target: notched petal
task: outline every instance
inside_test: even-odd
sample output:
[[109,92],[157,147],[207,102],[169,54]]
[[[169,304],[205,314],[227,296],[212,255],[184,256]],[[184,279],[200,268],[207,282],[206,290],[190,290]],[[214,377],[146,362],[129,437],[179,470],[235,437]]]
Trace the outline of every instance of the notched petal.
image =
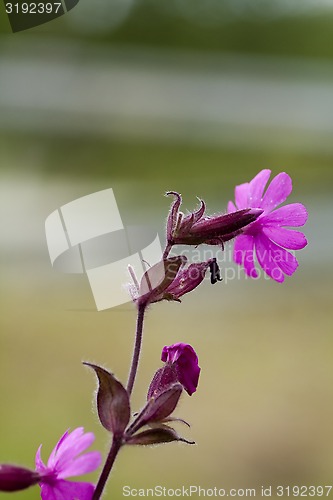
[[266,225],[293,226],[298,227],[303,226],[306,222],[308,218],[308,213],[306,208],[303,204],[299,203],[292,203],[294,204],[289,204],[276,209],[275,211],[266,215],[261,218],[260,223]]
[[307,244],[307,240],[303,233],[294,230],[282,228],[282,227],[267,226],[262,229],[263,233],[270,239],[277,244],[285,248],[293,250],[298,250],[304,248]]
[[271,170],[267,169],[264,169],[257,174],[249,183],[249,206],[254,207],[259,207],[263,194],[265,188],[269,178],[271,174]]
[[262,199],[261,206],[266,212],[270,212],[276,207],[285,201],[292,191],[292,181],[290,176],[286,172],[281,172],[275,176],[272,180],[265,193]]

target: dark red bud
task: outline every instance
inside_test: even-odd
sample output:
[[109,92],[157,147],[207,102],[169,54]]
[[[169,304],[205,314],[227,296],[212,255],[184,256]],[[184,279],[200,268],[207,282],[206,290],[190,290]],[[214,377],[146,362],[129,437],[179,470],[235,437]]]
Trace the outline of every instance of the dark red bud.
[[0,464],[0,491],[9,492],[19,491],[27,488],[38,483],[40,479],[39,473],[25,468],[7,464]]

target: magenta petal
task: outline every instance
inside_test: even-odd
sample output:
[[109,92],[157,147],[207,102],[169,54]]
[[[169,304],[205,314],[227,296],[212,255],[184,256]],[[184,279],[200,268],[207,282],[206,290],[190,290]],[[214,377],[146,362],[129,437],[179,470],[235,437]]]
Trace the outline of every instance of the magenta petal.
[[48,468],[56,471],[57,477],[62,478],[69,477],[73,475],[79,475],[96,469],[100,464],[100,456],[98,452],[87,453],[79,457],[77,456],[88,448],[93,442],[95,438],[93,433],[84,433],[84,429],[81,427],[74,430],[70,433],[66,432],[62,437],[51,454],[48,463]]
[[198,383],[200,372],[200,368],[197,364],[196,366],[187,367],[192,369],[191,370],[190,372],[188,369],[180,368],[178,365],[177,369],[179,381],[190,396],[196,391]]
[[253,237],[252,240],[249,245],[251,245],[245,253],[244,260],[244,264],[243,262],[245,272],[249,277],[253,278],[257,278],[258,274],[254,264],[254,243],[255,241]]
[[40,472],[44,472],[46,469],[46,467],[41,458],[41,451],[42,445],[40,445],[36,453],[35,460],[35,466],[37,471]]
[[[69,431],[68,429],[61,437],[52,451],[49,457],[47,465],[50,468],[52,468],[55,464],[57,460],[56,461],[56,456],[60,447],[65,440],[68,439]],[[81,428],[82,430],[83,432],[83,428]]]
[[241,235],[236,238],[233,257],[234,257],[234,261],[238,264],[243,264],[245,272],[248,276],[254,278],[258,277],[258,275],[254,265],[254,240],[253,236],[247,235]]
[[97,451],[92,451],[80,456],[76,458],[63,469],[58,475],[58,479],[64,479],[68,477],[76,476],[85,474],[91,472],[95,470],[100,466],[101,462],[101,454]]
[[244,183],[235,187],[235,198],[236,206],[240,209],[248,208],[249,206],[248,200],[249,190],[249,183]]
[[232,201],[229,201],[227,207],[227,212],[230,213],[237,211],[237,209],[235,205]]
[[264,225],[294,226],[297,227],[303,226],[306,222],[308,217],[308,213],[304,205],[300,203],[294,203],[283,206],[277,209],[273,212],[267,215],[261,216],[260,223]]
[[261,203],[260,207],[266,211],[264,212],[269,212],[282,203],[283,203],[292,191],[292,181],[289,175],[283,172],[274,177],[267,189]]
[[250,181],[249,186],[249,198],[248,202],[250,207],[260,207],[260,203],[262,198],[265,187],[271,174],[271,170],[265,169],[260,172]]
[[79,429],[75,429],[61,445],[58,450],[57,454],[55,458],[56,465],[59,472],[67,468],[67,464],[73,460],[79,454],[86,449],[91,446],[95,438],[93,433],[82,433],[84,432],[82,428],[77,428]]
[[284,280],[284,276],[282,271],[279,265],[275,262],[274,257],[274,252],[272,252],[270,240],[264,235],[259,233],[255,239],[256,255],[259,263],[268,276],[281,284]]
[[241,265],[243,265],[242,264],[244,260],[245,250],[247,246],[247,243],[250,237],[246,235],[239,235],[236,239],[235,241],[233,254],[233,258],[236,264]]
[[71,482],[62,480],[58,480],[53,484],[45,484],[47,483],[41,485],[41,496],[42,500],[91,500],[95,489],[93,484],[82,482]]
[[173,366],[176,371],[178,380],[183,386],[190,396],[196,391],[200,372],[200,368],[198,365],[198,358],[194,349],[188,344],[178,343],[170,346],[165,346],[162,351],[161,359]]
[[282,228],[282,227],[266,226],[262,228],[263,233],[271,240],[277,244],[285,248],[294,250],[298,250],[303,248],[307,245],[307,241],[303,233],[294,230]]
[[51,485],[47,484],[42,484],[41,487],[41,496],[42,500],[62,500],[63,496],[62,497],[60,492],[57,496],[57,494],[53,487]]
[[[298,262],[294,256],[289,252],[283,248],[277,245],[269,239],[266,243],[267,248],[269,248],[269,252],[275,264],[278,265],[283,272],[288,275],[292,275],[296,270],[298,266]],[[266,236],[261,236],[264,238]]]
[[192,346],[188,344],[182,343],[177,343],[170,346],[164,346],[162,350],[161,356],[161,360],[165,362],[171,363],[175,363],[183,354],[188,352],[190,356],[197,362],[198,360],[197,356]]
[[286,275],[291,276],[296,270],[299,264],[298,263],[297,259],[291,253],[284,249],[280,247],[276,246],[275,256],[275,261],[279,266],[280,268]]
[[176,362],[175,361],[175,366],[179,381],[183,386],[190,396],[195,392],[198,384],[200,369],[198,365],[198,359],[196,354],[194,350],[190,345],[186,345],[186,346]]

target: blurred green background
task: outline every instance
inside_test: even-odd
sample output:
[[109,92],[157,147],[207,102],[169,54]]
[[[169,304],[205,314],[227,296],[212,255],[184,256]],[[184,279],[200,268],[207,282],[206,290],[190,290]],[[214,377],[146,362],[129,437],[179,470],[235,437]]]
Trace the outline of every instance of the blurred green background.
[[[65,429],[81,426],[96,433],[96,448],[106,454],[109,438],[98,423],[93,398],[95,379],[80,363],[85,360],[105,365],[125,382],[132,349],[136,313],[131,304],[97,313],[86,276],[57,273],[50,264],[44,233],[44,220],[56,208],[81,196],[112,186],[124,221],[128,224],[147,224],[162,230],[170,201],[162,196],[168,188],[182,192],[188,210],[196,206],[196,196],[204,197],[211,213],[224,210],[236,184],[250,180],[261,168],[289,172],[295,185],[290,200],[304,202],[310,215],[305,231],[310,245],[298,255],[300,267],[282,286],[264,279],[249,281],[242,272],[237,279],[226,279],[213,287],[206,282],[180,304],[158,303],[147,314],[142,360],[133,397],[133,410],[142,406],[150,379],[159,365],[162,346],[183,340],[195,346],[202,370],[198,391],[190,398],[184,395],[176,414],[191,423],[191,429],[178,429],[198,446],[172,444],[150,449],[123,449],[104,498],[121,499],[123,485],[139,488],[161,485],[172,489],[185,485],[225,488],[258,488],[271,485],[331,484],[333,464],[332,270],[333,100],[333,9],[328,1],[173,0],[169,2],[142,0],[82,0],[67,15],[41,26],[12,35],[2,4],[0,10],[0,200],[1,212],[0,461],[33,466],[34,453],[41,442],[45,459]],[[17,499],[31,500],[39,497],[37,488],[16,495]],[[229,246],[226,250],[227,268],[231,267]]]

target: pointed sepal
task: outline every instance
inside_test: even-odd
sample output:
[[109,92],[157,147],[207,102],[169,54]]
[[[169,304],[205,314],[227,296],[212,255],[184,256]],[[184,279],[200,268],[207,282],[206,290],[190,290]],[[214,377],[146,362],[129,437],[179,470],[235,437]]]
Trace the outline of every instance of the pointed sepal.
[[195,442],[186,440],[178,435],[175,430],[167,426],[163,425],[163,426],[153,428],[146,430],[127,438],[126,443],[132,445],[152,445],[166,443],[175,441],[179,441],[184,442],[188,444],[195,444]]
[[159,301],[164,298],[164,292],[175,279],[180,268],[186,261],[186,256],[177,256],[164,259],[153,266],[145,272],[141,280],[139,291],[139,296],[137,300],[138,305],[146,305],[150,303]]
[[99,384],[97,395],[97,406],[99,418],[102,425],[116,436],[122,436],[127,425],[130,419],[130,405],[128,393],[121,383],[109,372],[103,368],[96,365],[85,362],[83,363],[94,370],[98,378]]
[[158,395],[156,398],[152,397],[143,409],[138,415],[126,432],[126,435],[129,436],[133,434],[143,426],[152,424],[164,421],[173,412],[177,405],[182,392],[182,388],[181,384],[174,384],[174,385]]

